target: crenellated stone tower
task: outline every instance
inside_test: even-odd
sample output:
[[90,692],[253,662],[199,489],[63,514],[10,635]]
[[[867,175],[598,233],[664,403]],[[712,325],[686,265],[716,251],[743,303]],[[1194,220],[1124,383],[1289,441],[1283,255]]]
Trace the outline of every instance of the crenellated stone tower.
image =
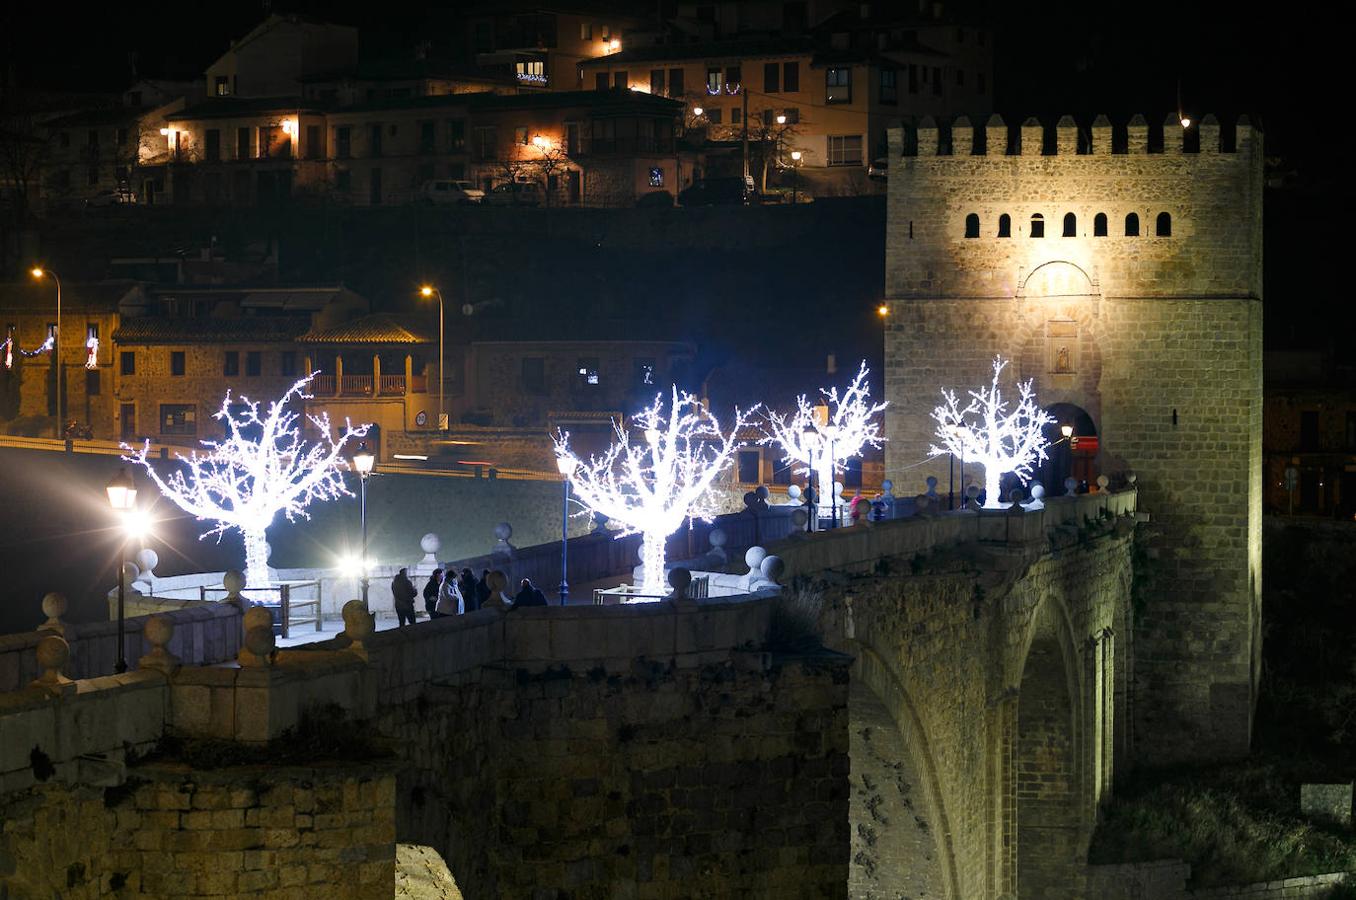
[[[1152,512],[1155,536],[1140,571],[1146,590],[1132,635],[1116,635],[1117,653],[1131,653],[1134,672],[1125,686],[1134,707],[1133,757],[1152,763],[1237,756],[1247,752],[1260,662],[1262,360],[1262,136],[1244,117],[1229,141],[1212,115],[1198,123],[1199,144],[1172,118],[1160,152],[1151,152],[1149,127],[1136,115],[1113,151],[1113,128],[1103,116],[1082,131],[1066,116],[1050,135],[1032,118],[1015,134],[995,115],[978,134],[963,117],[947,130],[926,119],[915,132],[891,132],[886,287],[891,312],[886,326],[887,476],[926,457],[940,386],[965,390],[987,383],[996,353],[1013,360],[1007,375],[1034,381],[1040,403],[1085,411],[1100,439],[1094,474],[1137,475],[1141,508]],[[931,473],[948,484],[946,457],[909,472],[914,482]]]

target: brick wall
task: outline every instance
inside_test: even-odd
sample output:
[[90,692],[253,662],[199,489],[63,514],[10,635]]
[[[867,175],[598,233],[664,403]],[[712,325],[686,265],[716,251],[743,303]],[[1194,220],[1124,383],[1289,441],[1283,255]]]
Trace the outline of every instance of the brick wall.
[[[1184,153],[1171,140],[1167,153],[1147,154],[1141,126],[1131,125],[1129,154],[1110,154],[1110,128],[1093,125],[1091,154],[1075,154],[1073,125],[1057,129],[1058,154],[1040,155],[1041,128],[1023,126],[1020,154],[1001,156],[1002,127],[990,127],[988,155],[936,155],[936,131],[919,130],[919,155],[902,157],[890,180],[886,280],[891,309],[886,338],[887,476],[926,457],[940,387],[963,390],[987,383],[994,354],[1009,358],[1008,384],[1032,378],[1041,404],[1070,403],[1089,413],[1102,441],[1097,467],[1107,474],[1135,471],[1161,535],[1153,549],[1159,584],[1137,626],[1138,747],[1146,759],[1160,761],[1245,754],[1260,657],[1261,375],[1261,136],[1245,125],[1239,128],[1236,153],[1219,153],[1218,128],[1209,120],[1202,124],[1201,153]],[[946,477],[945,456],[910,474]],[[1140,219],[1140,237],[1124,236],[1124,219],[1132,212]],[[1171,236],[1154,232],[1160,211],[1172,216]],[[1033,215],[1043,215],[1045,238],[1031,237]],[[1108,217],[1108,236],[1093,234],[1096,214]],[[966,238],[966,216],[979,218],[979,237]],[[1075,214],[1074,236],[1062,237],[1065,213]],[[1001,215],[1011,219],[1011,237],[996,236]],[[953,145],[968,148],[965,131],[957,126]],[[897,132],[891,155],[903,152]]]
[[4,799],[0,845],[0,896],[58,896],[71,900],[115,895],[168,900],[247,896],[280,900],[318,895],[357,900],[389,900],[394,880],[394,774],[369,764],[362,773],[346,767],[225,769],[208,772],[164,765],[137,766],[125,786],[106,788],[49,784]]

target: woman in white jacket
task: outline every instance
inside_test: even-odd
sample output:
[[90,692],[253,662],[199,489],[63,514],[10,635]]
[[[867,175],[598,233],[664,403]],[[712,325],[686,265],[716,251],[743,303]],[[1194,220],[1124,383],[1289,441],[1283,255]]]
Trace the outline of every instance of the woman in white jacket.
[[445,578],[439,589],[436,611],[442,615],[462,615],[465,611],[465,602],[455,578]]

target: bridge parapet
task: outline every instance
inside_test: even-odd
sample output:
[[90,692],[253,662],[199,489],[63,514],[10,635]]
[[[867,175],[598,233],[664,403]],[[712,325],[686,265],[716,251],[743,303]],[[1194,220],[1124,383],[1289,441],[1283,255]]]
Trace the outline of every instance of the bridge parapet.
[[863,522],[851,527],[811,533],[795,533],[771,549],[786,562],[788,576],[828,570],[864,572],[873,570],[880,559],[912,556],[963,543],[977,543],[1017,550],[1048,545],[1050,533],[1062,527],[1077,527],[1090,519],[1127,517],[1137,515],[1137,489],[1046,499],[1043,509],[964,510],[878,522]]

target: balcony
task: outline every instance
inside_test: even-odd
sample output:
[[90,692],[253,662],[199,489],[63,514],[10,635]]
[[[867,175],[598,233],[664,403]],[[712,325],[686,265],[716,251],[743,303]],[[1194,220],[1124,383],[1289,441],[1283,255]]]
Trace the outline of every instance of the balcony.
[[[368,374],[358,375],[345,374],[338,377],[332,374],[319,374],[312,381],[312,394],[317,398],[341,396],[346,397],[373,397],[374,376]],[[389,397],[404,396],[408,393],[427,393],[428,378],[424,375],[413,375],[408,378],[403,374],[382,374],[377,377],[378,396]]]

